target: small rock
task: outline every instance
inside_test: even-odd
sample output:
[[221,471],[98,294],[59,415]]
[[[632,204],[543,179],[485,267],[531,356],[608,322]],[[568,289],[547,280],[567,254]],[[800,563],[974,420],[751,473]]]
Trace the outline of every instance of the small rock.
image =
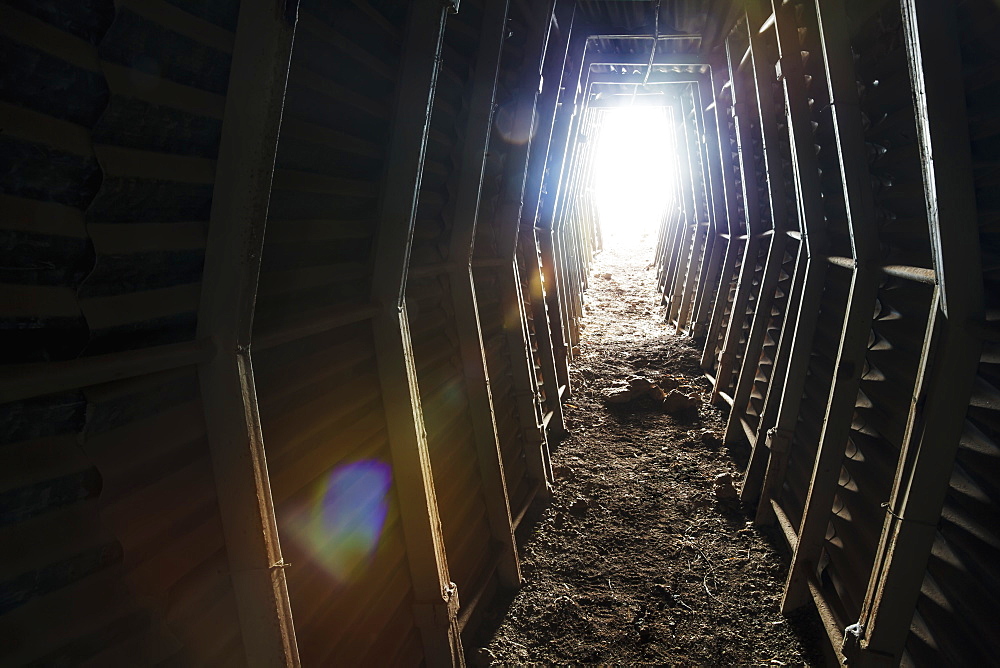
[[652,593],[672,603],[673,601],[673,594],[669,587],[664,584],[656,583],[651,587]]
[[714,449],[721,448],[722,442],[711,430],[703,430],[700,435],[700,439],[703,444]]
[[553,472],[554,476],[558,479],[567,479],[572,478],[572,469],[568,467],[564,466],[553,466]]
[[696,406],[698,402],[697,398],[689,396],[677,390],[671,390],[665,397],[663,401],[662,410],[668,413],[677,413],[692,409]]
[[719,474],[715,479],[715,492],[716,498],[722,501],[733,500],[738,499],[738,494],[733,484],[732,476],[727,473]]
[[666,375],[659,378],[658,385],[665,390],[670,390],[675,389],[679,386],[679,382],[674,378]]
[[585,516],[589,508],[589,504],[586,499],[578,498],[569,506],[569,513],[577,517],[581,517]]
[[627,388],[608,390],[604,392],[604,399],[607,403],[616,404],[622,404],[630,402],[636,395],[631,389]]
[[698,496],[693,499],[691,505],[691,509],[696,510],[704,508],[707,508],[712,504],[708,497]]
[[633,376],[628,379],[628,385],[630,389],[639,393],[645,392],[656,385],[647,378],[640,376]]

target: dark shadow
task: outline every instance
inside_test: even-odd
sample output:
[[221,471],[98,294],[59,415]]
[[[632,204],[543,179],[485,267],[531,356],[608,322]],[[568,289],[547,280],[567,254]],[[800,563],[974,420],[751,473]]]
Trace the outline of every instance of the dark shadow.
[[[784,615],[796,636],[802,641],[803,647],[808,651],[808,664],[816,666],[839,665],[832,655],[828,636],[817,611],[814,606],[810,604]],[[758,526],[757,529],[772,550],[783,557],[786,573],[791,555],[786,541],[780,529],[775,526]],[[751,516],[752,510],[748,507],[747,517]]]
[[[489,666],[491,662],[489,655],[482,650],[488,645],[502,624],[519,591],[518,589],[499,589],[488,603],[476,611],[478,619],[474,632],[467,637],[463,636],[463,642],[467,663],[471,666]],[[515,532],[516,545],[523,546],[529,544],[539,527],[541,518],[551,502],[535,498]],[[532,568],[527,564],[522,562],[522,577],[526,579],[530,577]],[[560,441],[565,440],[567,433]]]
[[724,446],[728,455],[734,462],[739,470],[744,472],[746,471],[750,460],[751,450],[749,443],[745,439],[741,438],[736,442]]

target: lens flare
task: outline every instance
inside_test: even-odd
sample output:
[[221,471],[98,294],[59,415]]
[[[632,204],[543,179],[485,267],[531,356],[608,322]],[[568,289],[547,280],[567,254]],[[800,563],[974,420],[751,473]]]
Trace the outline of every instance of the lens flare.
[[361,574],[370,562],[379,544],[388,508],[388,494],[391,482],[391,467],[381,460],[368,459],[345,464],[334,469],[316,486],[309,504],[288,521],[291,537],[306,550],[310,557],[341,583],[345,583]]
[[494,119],[495,129],[506,142],[513,144],[525,144],[533,138],[536,128],[533,98],[514,100],[500,105],[495,114]]

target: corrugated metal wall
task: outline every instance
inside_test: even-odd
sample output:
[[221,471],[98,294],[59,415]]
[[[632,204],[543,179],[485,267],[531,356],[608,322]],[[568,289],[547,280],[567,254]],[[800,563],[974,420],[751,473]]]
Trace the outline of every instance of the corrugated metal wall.
[[[751,3],[725,39],[726,59],[713,67],[714,101],[702,100],[691,117],[681,94],[679,136],[698,132],[700,118],[719,125],[720,151],[707,157],[719,166],[711,186],[727,192],[728,217],[711,225],[719,246],[693,244],[683,230],[695,220],[686,210],[689,194],[668,215],[661,236],[661,283],[677,332],[705,338],[703,364],[719,403],[731,407],[726,442],[749,442],[753,449],[741,497],[758,506],[757,522],[779,524],[793,554],[782,608],[785,612],[810,601],[818,607],[834,646],[852,665],[989,663],[996,654],[996,622],[997,492],[993,358],[991,188],[993,153],[995,44],[983,38],[999,18],[990,3],[823,2]],[[700,302],[679,276],[697,274],[721,256],[715,299]],[[682,189],[697,199],[704,190],[699,179],[685,174]]]
[[[283,560],[260,568],[284,571],[299,655],[305,664],[438,664],[461,660],[459,636],[476,633],[476,609],[520,580],[514,532],[534,503],[548,498],[548,440],[561,435],[560,398],[532,216],[521,201],[539,196],[540,176],[526,168],[529,154],[547,157],[549,132],[528,129],[545,109],[552,124],[558,87],[538,88],[543,61],[549,74],[564,69],[574,3],[559,3],[560,28],[551,28],[552,4],[529,7],[465,0],[459,14],[447,17],[440,2],[305,2],[298,12],[258,282],[253,342],[256,397]],[[214,470],[199,365],[223,354],[211,338],[196,339],[206,248],[223,127],[231,108],[256,101],[227,99],[240,2],[6,3],[0,7],[2,149],[3,329],[5,339],[3,481],[4,584],[0,622],[0,662],[15,664],[251,664],[241,624],[216,487],[231,471]],[[391,366],[378,265],[403,246],[407,324],[394,334],[412,353],[412,368]],[[400,443],[398,387],[409,379],[418,393],[408,418],[416,449],[426,448],[428,479]],[[327,513],[346,498],[366,515],[367,548],[355,547]],[[410,227],[390,219],[400,197],[399,174],[418,175]],[[419,147],[422,161],[399,165],[406,145]],[[362,487],[384,485],[379,501],[357,496]],[[429,99],[424,133],[414,95]],[[427,88],[412,80],[426,61]],[[445,26],[439,44],[425,26]],[[376,478],[342,478],[364,468]]]
[[[193,340],[208,218],[238,3],[23,3],[0,5],[3,57],[2,110],[4,279],[3,322],[6,361],[36,365],[11,369],[16,379],[64,361]],[[3,663],[122,665],[138,654],[156,662],[239,664],[243,646],[226,564],[197,380],[193,365],[96,386],[66,385],[66,391],[35,393],[23,387],[18,401],[4,403],[4,512]]]
[[[247,648],[262,647],[291,664],[457,664],[487,601],[519,583],[518,527],[551,490],[550,444],[564,433],[562,417],[591,255],[601,242],[588,176],[606,105],[594,91],[640,83],[649,52],[631,33],[649,32],[642,3],[463,1],[456,17],[436,0],[303,0],[294,24],[295,2],[90,1],[0,4],[0,206],[0,320],[6,365],[0,370],[0,534],[5,550],[0,601],[0,663],[238,665],[263,660]],[[989,662],[996,653],[997,461],[995,134],[996,8],[987,0],[749,3],[744,14],[722,0],[709,6],[663,3],[674,25],[703,35],[662,40],[650,85],[671,101],[664,111],[680,160],[676,203],[663,220],[656,256],[667,316],[680,332],[704,341],[703,363],[719,401],[732,407],[725,440],[753,446],[742,498],[758,505],[757,521],[781,526],[793,554],[783,609],[815,602],[836,648],[854,663]],[[257,220],[226,220],[240,172],[270,175],[271,153],[242,157],[223,141],[284,90],[283,116],[258,126],[279,136],[264,241]],[[235,270],[257,292],[252,348],[208,327],[205,303],[227,308],[219,272]],[[280,71],[290,23],[296,25],[288,81],[247,86],[254,19],[277,24],[274,56]],[[226,397],[213,396],[214,363],[243,359]],[[246,413],[235,425],[218,403],[227,401]],[[247,517],[219,489],[242,491]],[[634,68],[609,83],[614,61]]]
[[[999,50],[993,33],[1000,25],[995,5],[974,0],[960,3],[956,12],[961,48],[961,76],[965,91],[982,269],[985,316],[983,322],[982,347],[971,396],[943,506],[906,647],[907,658],[915,663],[933,662],[936,656],[963,656],[973,663],[988,663],[997,659],[997,643],[991,628],[995,628],[1000,591],[995,565],[1000,559],[1000,549],[998,500],[1000,496],[1000,391],[997,322],[1000,318],[1000,290],[998,270],[1000,266],[1000,220],[997,216],[995,159],[998,147],[996,62]],[[971,622],[956,625],[956,618]]]
[[328,492],[332,472],[358,461],[391,462],[368,301],[385,159],[407,13],[403,6],[390,6],[379,11],[360,4],[302,2],[292,55],[264,245],[254,330],[256,383],[275,509],[285,558],[291,565],[286,572],[300,655],[306,665],[323,665],[336,659],[351,663],[419,659],[419,640],[412,614],[413,595],[397,496],[390,490],[380,541],[366,563],[337,562],[337,548],[311,517]]

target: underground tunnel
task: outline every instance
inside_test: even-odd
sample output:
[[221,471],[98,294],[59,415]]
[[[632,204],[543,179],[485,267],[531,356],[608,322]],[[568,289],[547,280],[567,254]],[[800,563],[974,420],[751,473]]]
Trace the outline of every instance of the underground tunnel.
[[996,665],[1000,595],[1000,66],[1000,7],[988,0],[6,0],[0,1],[0,334],[0,481],[0,664],[14,666],[440,666],[537,663],[716,665]]

